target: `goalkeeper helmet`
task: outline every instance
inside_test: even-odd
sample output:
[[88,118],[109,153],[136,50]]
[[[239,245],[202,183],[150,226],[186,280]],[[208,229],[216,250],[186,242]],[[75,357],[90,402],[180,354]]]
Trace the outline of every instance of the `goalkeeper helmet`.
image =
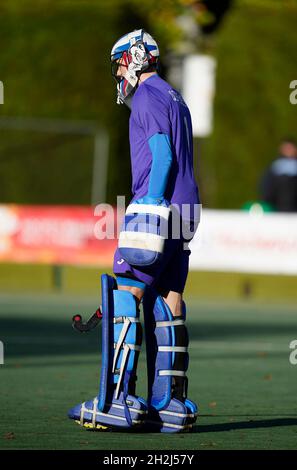
[[158,45],[151,35],[146,32],[141,28],[125,35],[118,40],[114,45],[111,52],[111,64],[112,76],[117,80],[117,104],[121,104],[126,103],[129,107],[129,102],[137,88],[140,76],[142,72],[149,71],[152,66],[156,66],[158,61],[159,55]]

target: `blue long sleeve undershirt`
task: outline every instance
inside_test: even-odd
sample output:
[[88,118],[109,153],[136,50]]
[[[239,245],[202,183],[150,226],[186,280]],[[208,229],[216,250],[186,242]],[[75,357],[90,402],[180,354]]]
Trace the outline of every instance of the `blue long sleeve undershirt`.
[[152,163],[150,175],[149,180],[148,192],[147,196],[154,198],[163,198],[165,193],[168,181],[170,171],[172,163],[172,153],[169,135],[160,133],[155,133],[148,141],[149,145],[152,155]]

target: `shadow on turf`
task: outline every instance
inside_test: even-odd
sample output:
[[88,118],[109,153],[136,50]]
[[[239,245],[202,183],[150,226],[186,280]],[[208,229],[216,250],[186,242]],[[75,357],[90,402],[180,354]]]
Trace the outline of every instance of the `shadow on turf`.
[[[7,353],[10,357],[22,355],[22,356],[65,355],[73,354],[79,352],[79,354],[86,354],[96,352],[101,349],[101,327],[87,334],[81,334],[73,330],[71,324],[71,316],[65,320],[65,314],[61,310],[61,320],[51,319],[51,310],[41,312],[40,318],[19,315],[2,317],[1,320],[1,339],[5,345]],[[286,334],[291,335],[296,327],[296,323],[288,323],[284,324],[280,321],[271,325],[269,321],[265,322],[258,321],[253,323],[243,324],[241,322],[229,324],[222,321],[217,323],[198,321],[194,323],[189,321],[190,340],[207,340],[209,341],[217,339],[221,341],[237,338],[241,339],[256,336],[259,340],[266,337],[275,337]],[[250,355],[250,352],[243,351],[242,354]],[[228,357],[231,357],[229,352]]]
[[12,318],[5,317],[1,319],[1,339],[4,343],[7,357],[22,356],[38,356],[57,355],[88,354],[101,351],[101,332],[99,328],[87,334],[82,334],[76,331],[72,327],[72,317],[69,315],[69,321],[62,320],[60,321],[48,319],[49,313],[43,314],[41,319],[16,317]]
[[206,425],[196,425],[193,429],[193,433],[221,432],[242,429],[248,429],[265,428],[287,426],[292,426],[297,425],[297,419],[293,418],[279,418],[277,419],[253,420],[236,422],[222,423]]
[[[297,425],[297,419],[293,418],[277,418],[279,419],[257,420],[253,420],[237,422],[223,423],[216,424],[210,425],[197,425],[193,427],[191,433],[225,432],[227,431],[247,429],[266,428],[286,426],[292,426]],[[125,433],[129,434],[148,433],[158,434],[158,431],[155,432],[141,427],[139,428],[126,429],[120,428],[109,428],[105,430],[87,429],[87,432],[93,433],[112,432]]]

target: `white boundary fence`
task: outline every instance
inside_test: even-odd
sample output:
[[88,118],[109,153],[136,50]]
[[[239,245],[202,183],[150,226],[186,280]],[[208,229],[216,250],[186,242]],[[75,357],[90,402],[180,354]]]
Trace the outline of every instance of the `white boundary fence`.
[[190,245],[192,253],[190,260],[190,270],[227,271],[293,275],[297,275],[297,214],[255,213],[250,213],[241,211],[209,210],[203,209],[198,231]]

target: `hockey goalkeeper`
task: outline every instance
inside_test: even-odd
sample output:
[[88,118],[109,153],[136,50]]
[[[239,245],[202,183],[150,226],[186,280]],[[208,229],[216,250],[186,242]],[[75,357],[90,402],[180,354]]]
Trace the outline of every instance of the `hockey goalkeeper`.
[[[71,409],[68,416],[86,427],[105,430],[143,427],[149,431],[178,432],[190,430],[197,417],[197,405],[187,397],[188,382],[186,374],[188,366],[188,335],[186,325],[186,306],[182,296],[187,279],[190,253],[188,243],[193,236],[198,225],[200,204],[198,190],[193,171],[193,150],[191,116],[188,108],[180,94],[157,74],[159,51],[156,41],[143,30],[136,30],[120,38],[113,47],[111,53],[112,73],[117,83],[117,102],[128,106],[131,111],[129,129],[132,175],[132,200],[127,208],[114,259],[114,277],[102,275],[102,363],[100,385],[98,396]],[[148,392],[146,399],[140,397],[136,394],[137,364],[142,341],[142,329],[139,316],[139,306],[143,304],[147,354]]]

